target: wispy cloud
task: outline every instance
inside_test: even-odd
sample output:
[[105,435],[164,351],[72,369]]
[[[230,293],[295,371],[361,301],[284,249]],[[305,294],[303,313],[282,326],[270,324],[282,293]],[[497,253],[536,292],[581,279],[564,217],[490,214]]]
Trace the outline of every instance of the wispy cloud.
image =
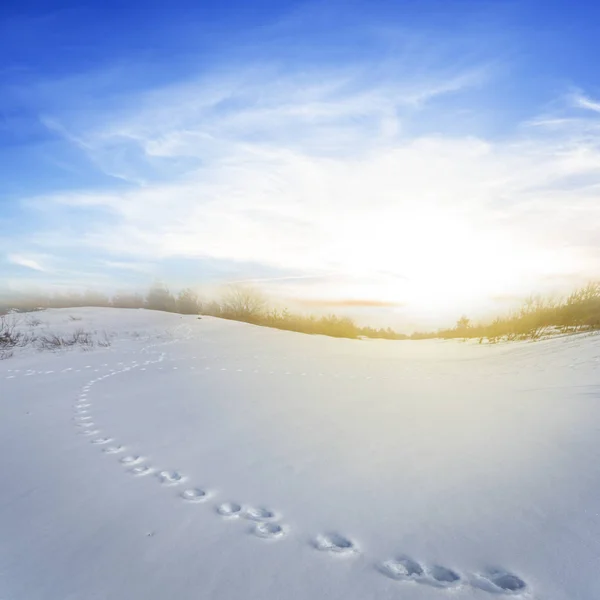
[[582,94],[576,94],[573,98],[573,102],[575,106],[596,112],[600,113],[600,101],[591,98]]
[[322,279],[322,275],[317,276],[311,275],[297,275],[295,276],[273,277],[262,278],[236,279],[226,283],[230,285],[245,285],[260,284],[278,282],[287,282],[292,281]]
[[46,272],[49,270],[43,266],[39,261],[31,257],[26,256],[18,254],[9,254],[6,258],[8,263],[15,265],[42,272]]
[[343,308],[397,308],[403,306],[404,303],[384,301],[376,299],[358,299],[352,298],[346,299],[341,298],[337,299],[303,299],[299,300],[299,303],[306,306],[328,308],[326,307]]
[[111,260],[101,260],[100,263],[103,267],[110,269],[115,269],[119,270],[132,271],[140,273],[151,273],[153,269],[152,265],[148,263],[134,262],[130,262]]
[[[273,68],[241,68],[130,97],[118,110],[87,114],[85,119],[67,114],[46,116],[46,124],[62,134],[104,171],[132,184],[107,190],[85,189],[25,199],[33,213],[43,207],[68,223],[72,214],[94,214],[66,236],[60,226],[34,231],[37,244],[68,252],[80,247],[104,255],[107,269],[140,270],[154,260],[187,258],[253,262],[289,272],[290,276],[254,282],[272,284],[286,280],[286,295],[317,302],[361,306],[411,305],[416,312],[440,312],[446,307],[466,306],[508,293],[518,295],[548,280],[546,276],[593,275],[600,264],[600,206],[597,201],[600,183],[599,103],[581,94],[570,105],[590,110],[590,115],[571,114],[567,107],[516,125],[501,138],[473,129],[466,107],[485,112],[494,108],[471,105],[471,92],[494,77],[490,68],[477,66],[418,74],[404,64],[399,72],[370,73],[366,68],[313,69],[284,74]],[[445,101],[460,95],[461,103]]]

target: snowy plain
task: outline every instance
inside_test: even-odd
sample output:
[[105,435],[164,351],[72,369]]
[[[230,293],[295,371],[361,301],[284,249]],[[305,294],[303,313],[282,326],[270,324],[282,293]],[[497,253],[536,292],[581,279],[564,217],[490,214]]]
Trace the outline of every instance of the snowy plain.
[[80,308],[42,311],[34,330],[108,332],[111,347],[53,352],[24,349],[0,363],[0,599],[5,600],[61,600],[203,598],[219,600],[390,599],[417,600],[520,598],[540,600],[598,600],[600,591],[600,336],[578,335],[530,343],[483,345],[453,341],[344,340],[279,331],[234,322],[140,310]]

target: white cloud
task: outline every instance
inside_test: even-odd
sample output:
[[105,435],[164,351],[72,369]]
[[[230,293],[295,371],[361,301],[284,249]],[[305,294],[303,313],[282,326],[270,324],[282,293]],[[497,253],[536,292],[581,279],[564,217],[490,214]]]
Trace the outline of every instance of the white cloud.
[[18,254],[9,254],[6,258],[8,262],[15,265],[42,272],[46,272],[48,270],[43,266],[36,259],[22,255]]
[[121,261],[109,260],[103,260],[99,262],[103,266],[109,269],[113,269],[137,272],[142,273],[150,273],[153,269],[152,265],[146,263],[134,262]]
[[600,112],[600,101],[595,100],[581,94],[574,95],[573,101],[575,106],[586,109],[596,112]]
[[[256,263],[296,272],[327,276],[329,282],[297,282],[296,294],[336,297],[368,296],[411,304],[415,314],[481,302],[497,295],[524,293],[562,278],[591,277],[600,265],[600,203],[600,148],[597,119],[548,114],[501,140],[464,134],[443,135],[426,132],[430,117],[453,119],[443,101],[446,93],[463,92],[482,81],[482,72],[475,69],[425,81],[406,78],[401,85],[377,81],[358,86],[349,72],[280,77],[260,72],[168,88],[140,99],[135,110],[100,116],[71,136],[108,172],[145,184],[114,192],[77,191],[36,199],[55,210],[94,209],[96,217],[77,234],[65,239],[58,230],[37,238],[47,243],[105,251],[114,267],[167,258],[209,258]],[[577,105],[595,111],[599,105],[581,95]],[[105,211],[108,219],[98,218],[98,211]]]

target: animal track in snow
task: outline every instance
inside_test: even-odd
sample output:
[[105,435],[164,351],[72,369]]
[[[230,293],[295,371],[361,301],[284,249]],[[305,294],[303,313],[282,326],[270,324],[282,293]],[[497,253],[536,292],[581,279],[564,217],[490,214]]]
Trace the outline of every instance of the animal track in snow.
[[[421,564],[406,555],[377,564],[377,569],[393,580],[413,582],[441,588],[459,588],[468,584],[491,593],[518,596],[528,590],[525,582],[515,575],[499,569],[471,576],[467,579],[458,572],[437,564]],[[262,506],[250,507],[233,502],[226,502],[214,507],[217,513],[227,519],[243,518],[253,522],[249,530],[253,535],[267,540],[284,538],[290,530],[288,525],[278,522],[280,514]],[[79,434],[97,436],[100,432],[96,430],[89,409],[92,405],[90,398],[93,385],[142,365],[135,364],[130,368],[120,367],[89,382],[74,399],[75,411],[74,420],[79,428]],[[118,462],[124,466],[129,474],[136,476],[155,474],[162,483],[168,486],[175,486],[188,478],[176,471],[163,471],[144,463],[143,456],[123,454]],[[338,533],[325,533],[317,536],[311,543],[314,548],[340,556],[352,556],[361,550],[355,541]],[[201,488],[191,487],[180,492],[179,497],[189,503],[204,502],[214,494]],[[89,440],[92,444],[103,446],[102,450],[108,454],[119,454],[127,448],[116,444],[111,437],[96,437]],[[223,376],[231,377],[234,371],[250,373],[250,369],[237,369],[215,365],[203,367],[208,371],[223,371]],[[164,369],[155,361],[146,361],[142,370],[150,372]],[[283,369],[279,371],[271,371],[270,375],[307,376],[306,372],[291,372]],[[172,366],[173,370],[196,369],[200,370],[203,366],[180,366]],[[340,374],[319,373],[320,377],[341,378]],[[253,373],[261,373],[261,377],[267,376],[267,371],[254,369]],[[353,374],[349,379],[358,379]],[[372,380],[371,375],[364,380]],[[152,365],[147,370],[145,365]]]
[[184,476],[180,473],[176,471],[161,471],[158,475],[160,482],[165,485],[176,485],[184,481]]
[[462,577],[455,571],[446,567],[438,565],[433,565],[427,569],[431,584],[440,587],[456,587],[462,583]]
[[321,534],[316,537],[313,543],[314,547],[322,551],[327,551],[339,554],[347,555],[352,554],[358,551],[356,544],[350,539],[337,533],[330,533],[326,534]]
[[502,569],[492,569],[479,576],[479,587],[493,593],[512,595],[517,595],[521,594],[527,590],[527,585],[521,578],[509,572]]
[[208,497],[208,493],[204,490],[199,488],[192,488],[186,490],[182,492],[181,497],[185,500],[191,502],[201,502],[205,501]]
[[245,509],[242,516],[250,520],[257,521],[272,521],[277,519],[278,515],[274,512],[268,509],[261,507],[250,507]]
[[257,523],[253,529],[253,533],[257,536],[266,539],[277,539],[285,536],[287,532],[285,526],[277,523],[267,522],[261,522]]
[[416,561],[406,556],[402,556],[392,560],[388,560],[378,565],[378,569],[385,575],[390,578],[399,581],[410,581],[442,588],[451,588],[460,586],[463,582],[462,578],[456,571],[440,565],[435,565],[428,567],[424,567]]
[[129,472],[133,475],[136,476],[140,476],[147,475],[153,472],[153,470],[150,466],[146,465],[136,465],[138,466],[134,466]]
[[124,446],[120,445],[116,445],[112,446],[108,446],[102,451],[107,454],[116,454],[121,452],[125,450]]
[[125,465],[133,465],[137,464],[143,460],[143,457],[138,455],[129,455],[122,457],[119,462]]
[[229,518],[236,518],[240,516],[242,509],[241,505],[233,502],[227,502],[219,505],[216,509],[217,513],[224,517]]
[[379,567],[382,573],[391,578],[397,580],[415,581],[424,578],[424,570],[419,563],[408,557],[401,557],[399,558],[385,561]]

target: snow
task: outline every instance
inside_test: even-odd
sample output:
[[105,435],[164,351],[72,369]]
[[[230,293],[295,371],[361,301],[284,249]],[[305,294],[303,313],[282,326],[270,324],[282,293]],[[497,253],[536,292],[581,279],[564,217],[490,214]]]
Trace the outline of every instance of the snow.
[[395,598],[422,600],[514,597],[550,600],[599,599],[600,501],[600,337],[584,335],[492,346],[449,341],[342,340],[277,331],[228,321],[147,311],[96,308],[51,310],[35,314],[43,323],[31,329],[70,333],[78,328],[110,336],[111,346],[48,352],[24,349],[0,363],[0,450],[3,462],[0,495],[0,597],[4,600],[126,599],[179,597],[270,600]]

